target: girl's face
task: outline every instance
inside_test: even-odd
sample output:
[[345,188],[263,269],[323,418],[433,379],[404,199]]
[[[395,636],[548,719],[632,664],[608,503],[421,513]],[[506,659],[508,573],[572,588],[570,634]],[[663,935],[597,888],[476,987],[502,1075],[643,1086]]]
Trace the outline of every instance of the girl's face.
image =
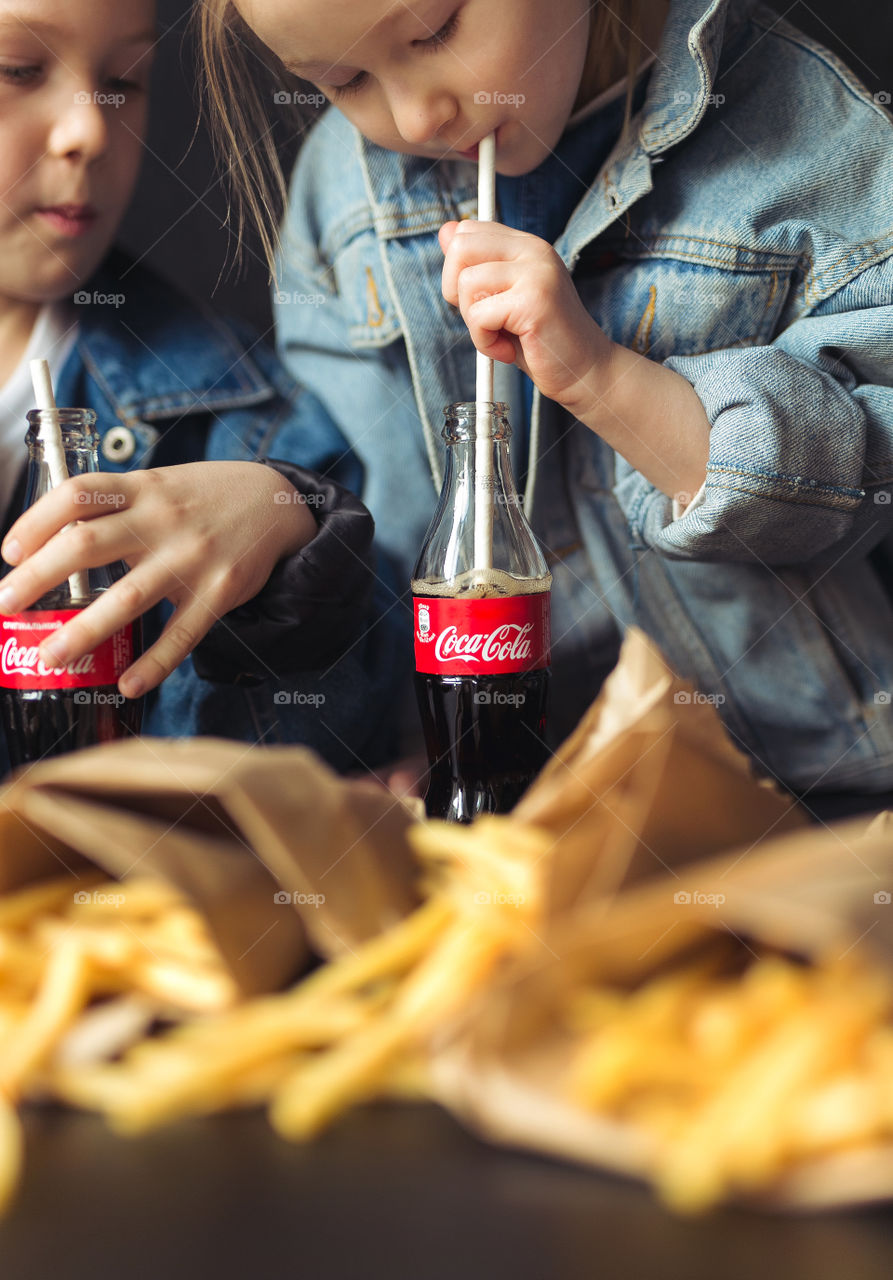
[[240,15],[289,70],[318,86],[368,139],[388,149],[432,158],[461,155],[473,159],[480,139],[495,130],[497,169],[504,175],[520,175],[539,165],[558,141],[577,98],[586,57],[590,20],[590,0],[236,0]]
[[146,92],[154,35],[154,0],[0,0],[0,298],[37,302],[72,296],[105,255],[128,203],[139,167],[146,114]]

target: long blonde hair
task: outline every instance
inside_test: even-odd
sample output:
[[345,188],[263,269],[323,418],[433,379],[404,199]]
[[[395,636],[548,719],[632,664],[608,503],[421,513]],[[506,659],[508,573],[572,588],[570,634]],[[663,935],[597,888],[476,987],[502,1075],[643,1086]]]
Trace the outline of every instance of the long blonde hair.
[[[302,111],[299,100],[314,97],[308,85],[306,95],[295,89],[302,82],[288,72],[251,31],[230,0],[203,0],[194,11],[200,59],[199,74],[202,102],[217,158],[231,190],[229,224],[237,239],[236,262],[240,260],[243,234],[248,221],[256,227],[272,278],[275,274],[277,254],[280,246],[279,226],[287,201],[287,182],[273,132],[274,121],[297,136],[311,123],[307,111]],[[639,55],[638,29],[640,12],[648,0],[591,0],[592,17],[584,78],[608,51],[625,59],[630,82],[627,100],[627,123],[630,115],[633,75]]]

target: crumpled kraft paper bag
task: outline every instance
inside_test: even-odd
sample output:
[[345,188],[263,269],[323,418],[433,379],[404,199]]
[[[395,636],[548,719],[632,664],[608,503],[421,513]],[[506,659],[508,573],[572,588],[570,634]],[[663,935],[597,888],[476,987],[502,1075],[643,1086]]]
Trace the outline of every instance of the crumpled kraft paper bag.
[[[649,1137],[627,1124],[577,1108],[561,1094],[560,1084],[575,1046],[557,1016],[561,994],[584,980],[637,984],[717,931],[810,958],[839,957],[856,948],[889,971],[893,963],[893,814],[883,813],[872,820],[856,819],[824,828],[814,827],[727,853],[685,871],[635,886],[598,908],[563,915],[563,928],[548,934],[548,947],[531,942],[526,954],[466,1014],[441,1041],[434,1058],[434,1073],[440,1100],[481,1136],[500,1144],[531,1149],[634,1177],[647,1177],[651,1150]],[[893,1198],[893,1144],[815,1159],[792,1170],[753,1201],[764,1207],[787,1210],[832,1208]]]
[[807,824],[808,819],[793,799],[770,782],[756,780],[749,758],[732,745],[715,708],[672,672],[656,645],[639,629],[627,631],[617,665],[590,709],[515,808],[513,818],[551,833],[556,841],[547,874],[552,912],[572,903],[578,909],[583,898],[597,900],[635,882],[700,859],[746,841],[751,842]]
[[22,773],[0,791],[0,892],[49,875],[71,872],[73,892],[90,863],[119,878],[138,873],[160,875],[174,884],[204,916],[225,962],[245,995],[276,989],[297,975],[311,947],[324,956],[334,955],[389,927],[416,904],[415,870],[405,833],[413,819],[394,797],[366,784],[345,782],[304,749],[281,747],[249,749],[243,744],[211,739],[172,741],[146,738],[103,745],[42,763]]

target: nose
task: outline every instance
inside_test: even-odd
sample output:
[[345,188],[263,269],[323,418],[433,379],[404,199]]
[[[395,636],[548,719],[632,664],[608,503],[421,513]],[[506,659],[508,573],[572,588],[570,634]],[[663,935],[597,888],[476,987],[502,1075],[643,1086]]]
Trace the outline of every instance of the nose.
[[98,158],[107,149],[109,134],[105,112],[109,109],[92,91],[82,90],[59,104],[50,130],[48,149],[53,156],[82,158],[88,161]]
[[405,142],[411,145],[423,145],[431,141],[457,115],[457,103],[453,96],[440,88],[415,85],[410,89],[401,89],[390,94],[390,108],[398,132]]

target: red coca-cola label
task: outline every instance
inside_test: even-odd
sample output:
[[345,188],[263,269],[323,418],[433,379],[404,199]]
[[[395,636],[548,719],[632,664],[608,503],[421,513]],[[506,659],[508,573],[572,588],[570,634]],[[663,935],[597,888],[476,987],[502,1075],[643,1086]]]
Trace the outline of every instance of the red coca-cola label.
[[468,599],[414,597],[416,670],[425,673],[454,675],[495,674],[512,674],[543,668],[550,664],[550,597],[547,592],[500,598]]
[[128,624],[99,645],[96,649],[64,666],[52,668],[44,664],[39,657],[40,645],[53,633],[78,614],[79,610],[37,610],[16,615],[0,616],[0,687],[10,689],[54,689],[96,687],[116,684],[119,677],[133,660],[132,625]]

